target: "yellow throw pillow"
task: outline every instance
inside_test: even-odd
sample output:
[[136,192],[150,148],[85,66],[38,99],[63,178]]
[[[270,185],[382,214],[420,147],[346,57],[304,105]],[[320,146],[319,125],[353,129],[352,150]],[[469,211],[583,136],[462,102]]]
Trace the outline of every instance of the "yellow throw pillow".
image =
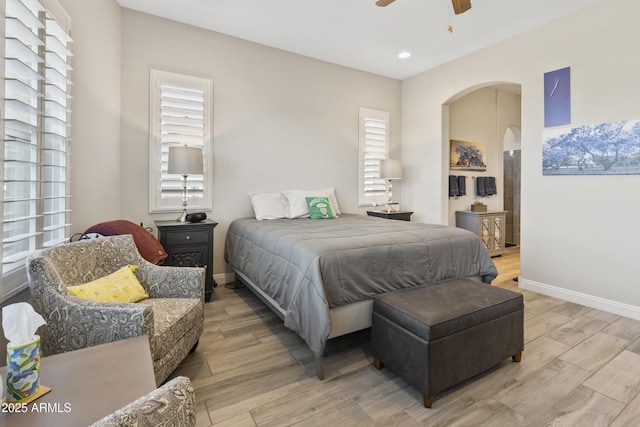
[[130,265],[124,267],[109,275],[93,281],[84,284],[67,287],[68,291],[73,295],[83,299],[99,302],[136,302],[149,297],[149,296],[134,274],[138,266]]

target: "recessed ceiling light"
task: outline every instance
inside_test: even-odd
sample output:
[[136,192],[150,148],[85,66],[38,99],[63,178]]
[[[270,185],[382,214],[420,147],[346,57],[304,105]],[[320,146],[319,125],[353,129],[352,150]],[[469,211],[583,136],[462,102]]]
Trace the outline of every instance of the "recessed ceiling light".
[[398,58],[402,59],[406,59],[410,57],[411,57],[411,52],[405,51],[398,53]]

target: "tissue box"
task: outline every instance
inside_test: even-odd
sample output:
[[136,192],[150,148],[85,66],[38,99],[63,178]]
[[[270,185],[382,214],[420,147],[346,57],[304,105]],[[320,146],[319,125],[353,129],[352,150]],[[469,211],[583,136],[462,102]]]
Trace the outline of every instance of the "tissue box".
[[18,402],[30,398],[38,392],[39,382],[40,360],[40,337],[36,335],[33,340],[25,344],[17,345],[11,342],[7,344],[7,384],[6,396],[7,402]]

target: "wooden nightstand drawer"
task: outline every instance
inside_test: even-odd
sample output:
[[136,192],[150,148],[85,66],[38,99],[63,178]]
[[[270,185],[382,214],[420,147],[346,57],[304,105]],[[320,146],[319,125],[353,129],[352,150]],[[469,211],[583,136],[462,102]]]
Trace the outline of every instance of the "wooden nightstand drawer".
[[173,245],[190,244],[208,243],[209,241],[210,233],[207,231],[194,231],[184,232],[166,232],[166,241],[168,245],[172,246]]

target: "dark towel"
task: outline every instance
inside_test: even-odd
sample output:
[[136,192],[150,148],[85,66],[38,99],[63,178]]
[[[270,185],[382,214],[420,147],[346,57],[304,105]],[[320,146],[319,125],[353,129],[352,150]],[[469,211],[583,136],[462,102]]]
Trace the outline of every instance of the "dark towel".
[[457,177],[458,195],[461,196],[465,196],[466,194],[466,176],[462,175]]
[[487,177],[485,187],[486,185],[486,191],[487,195],[493,195],[497,194],[496,184],[495,177]]
[[486,181],[484,177],[477,177],[476,180],[476,192],[477,196],[486,196]]
[[477,177],[476,180],[476,190],[477,196],[489,196],[497,194],[497,189],[496,184],[495,177]]
[[458,180],[456,176],[450,174],[449,179],[449,197],[454,197],[459,195]]

